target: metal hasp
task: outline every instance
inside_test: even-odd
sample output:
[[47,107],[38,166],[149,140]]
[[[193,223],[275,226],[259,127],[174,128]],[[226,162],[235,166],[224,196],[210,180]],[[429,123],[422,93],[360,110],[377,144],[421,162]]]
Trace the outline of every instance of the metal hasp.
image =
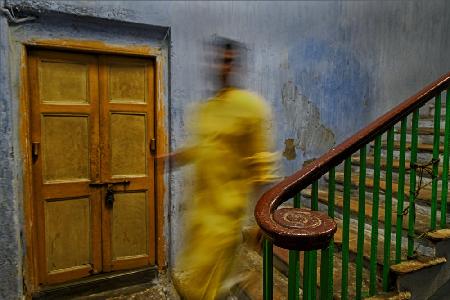
[[123,185],[124,187],[130,184],[130,180],[124,180],[122,181],[114,181],[94,182],[90,183],[89,186],[94,187],[100,187],[107,186],[107,188],[105,196],[105,203],[106,207],[111,208],[113,207],[114,201],[114,194],[115,192],[113,188],[116,185]]

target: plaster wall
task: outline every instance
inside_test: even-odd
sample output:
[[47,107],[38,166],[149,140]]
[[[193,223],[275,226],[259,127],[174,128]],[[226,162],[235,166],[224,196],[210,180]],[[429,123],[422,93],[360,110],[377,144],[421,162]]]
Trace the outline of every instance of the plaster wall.
[[[271,125],[274,132],[276,149],[285,154],[282,159],[283,174],[288,175],[300,168],[305,161],[317,157],[371,121],[450,69],[450,61],[447,56],[450,48],[450,2],[444,0],[428,1],[349,1],[261,2],[245,1],[221,2],[95,1],[7,0],[6,5],[38,15],[44,13],[36,23],[8,27],[4,17],[0,17],[0,86],[2,91],[0,129],[3,137],[0,142],[1,198],[0,223],[2,227],[0,257],[8,257],[9,263],[0,264],[0,277],[9,279],[0,283],[0,295],[11,299],[20,294],[21,262],[21,187],[17,179],[22,172],[18,142],[18,114],[16,88],[8,76],[17,66],[19,55],[15,46],[8,46],[8,39],[16,41],[34,36],[54,38],[104,39],[113,42],[146,43],[153,38],[134,34],[134,28],[100,26],[108,20],[136,23],[170,29],[164,37],[170,42],[170,72],[167,76],[169,82],[167,96],[170,147],[173,151],[187,142],[184,121],[186,108],[192,103],[207,96],[210,90],[209,80],[205,75],[205,57],[209,53],[205,43],[215,34],[246,42],[249,58],[245,85],[265,97],[273,108],[274,120]],[[167,212],[171,239],[170,252],[171,259],[175,258],[181,241],[178,237],[181,229],[182,201],[185,193],[181,169],[169,172],[169,192]],[[81,25],[86,17],[99,18],[97,27]]]
[[18,179],[18,170],[17,166],[18,162],[16,150],[17,143],[15,139],[15,132],[13,119],[14,111],[13,103],[11,101],[11,95],[10,76],[8,26],[5,18],[0,15],[0,116],[0,226],[0,278],[2,278],[0,285],[0,299],[14,299],[22,294],[21,274],[22,264],[22,246],[20,242],[21,237],[20,230],[21,225],[19,220],[21,215],[19,207],[19,194],[17,185]]

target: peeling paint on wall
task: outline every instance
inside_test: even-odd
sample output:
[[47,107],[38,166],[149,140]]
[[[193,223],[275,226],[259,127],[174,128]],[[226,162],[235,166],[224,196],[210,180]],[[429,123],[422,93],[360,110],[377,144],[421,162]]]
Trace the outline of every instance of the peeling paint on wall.
[[287,82],[282,89],[282,103],[285,111],[285,115],[288,126],[295,134],[295,138],[286,140],[286,147],[287,155],[284,156],[289,160],[293,160],[297,156],[288,148],[294,146],[303,152],[303,159],[306,160],[319,155],[330,149],[335,143],[335,136],[332,130],[321,123],[320,113],[317,107],[303,95],[299,93],[297,86],[291,82]]
[[285,148],[283,152],[283,156],[288,160],[295,160],[296,156],[295,145],[295,140],[291,138],[289,138],[285,140]]

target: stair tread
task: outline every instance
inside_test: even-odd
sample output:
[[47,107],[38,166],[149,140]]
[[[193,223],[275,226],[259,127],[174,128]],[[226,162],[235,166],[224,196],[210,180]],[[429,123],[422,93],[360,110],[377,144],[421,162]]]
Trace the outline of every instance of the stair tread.
[[[418,143],[417,145],[417,149],[423,151],[428,152],[432,152],[433,150],[433,144],[423,143]],[[400,142],[398,141],[394,141],[393,145],[394,147],[394,149],[400,149]],[[405,145],[406,150],[411,150],[411,144],[410,142],[406,142]],[[441,144],[439,147],[439,152],[443,152],[444,150],[444,145]],[[382,142],[382,147],[385,148],[387,147],[387,142],[385,141]]]
[[[374,163],[374,158],[372,155],[368,155],[366,159],[366,166],[370,168],[371,166],[373,169]],[[392,165],[394,170],[399,170],[400,166],[400,162],[399,160],[394,158],[393,161]],[[359,156],[352,156],[352,164],[354,165],[358,165],[360,164],[360,160]],[[387,164],[386,159],[381,159],[380,162],[380,168],[384,171],[387,166]],[[405,160],[405,170],[408,174],[410,170],[410,162],[409,160]],[[442,177],[443,171],[443,169],[441,165],[439,165],[438,170],[438,175]]]
[[432,241],[436,242],[448,239],[450,239],[450,229],[446,228],[448,229],[441,229],[427,233],[427,238]]
[[[421,200],[430,204],[432,195],[431,185],[428,185],[421,188],[418,195],[417,195],[416,199]],[[335,175],[336,182],[343,184],[344,178],[344,173],[342,172],[336,171],[336,177]],[[351,181],[353,186],[359,186],[359,176],[351,175]],[[374,184],[373,182],[373,178],[366,176],[366,187],[373,188]],[[380,178],[380,184],[379,186],[381,191],[386,191],[386,181]],[[392,186],[393,197],[397,194],[398,188],[398,184],[393,181]],[[404,184],[404,191],[406,200],[409,196],[409,191],[410,187],[408,184]],[[446,203],[450,203],[449,198],[448,198]],[[437,203],[440,204],[440,198]],[[440,196],[440,193],[437,194]]]
[[[366,159],[366,166],[374,166],[374,157],[370,155],[368,155]],[[360,160],[359,156],[352,156],[352,162],[354,165],[358,165],[360,164]],[[396,159],[393,159],[393,168],[395,169],[399,169],[400,163],[400,161]],[[385,159],[381,159],[380,162],[380,168],[383,169],[387,166],[386,160]],[[410,161],[406,160],[405,161],[405,170],[410,170]]]
[[[421,234],[428,230],[429,218],[425,215],[416,210],[416,218],[415,229],[416,233]],[[351,197],[350,202],[350,210],[354,215],[359,213],[359,197]],[[328,205],[328,191],[319,189],[318,193],[318,197],[320,202]],[[373,208],[372,204],[368,201],[366,201],[365,206],[365,214],[366,218],[372,219],[372,214]],[[335,206],[343,210],[343,196],[336,194],[335,197]],[[378,212],[378,221],[385,223],[385,213],[384,206],[380,206]],[[397,216],[396,211],[394,208],[391,219],[392,226],[396,226],[397,222]],[[406,215],[403,219],[402,229],[407,230],[408,228],[408,219]],[[308,188],[302,191],[302,195],[309,197],[311,197],[311,190],[312,189]],[[407,201],[405,204],[408,205]]]
[[366,298],[364,299],[367,300],[404,300],[411,299],[412,296],[410,292],[406,291],[401,291],[403,292],[395,292],[380,294],[372,297]]
[[423,257],[416,259],[412,259],[393,265],[390,267],[391,271],[397,274],[405,274],[409,273],[425,268],[445,263],[447,261],[445,257]]
[[[434,135],[434,128],[432,127],[418,127],[418,134],[421,135]],[[440,128],[440,135],[443,136],[445,135],[445,130],[444,128]],[[407,128],[407,133],[412,133],[411,128]],[[400,133],[400,128],[398,128],[398,132],[395,133]]]
[[[357,253],[357,239],[358,235],[357,226],[350,222],[349,235],[349,252],[350,252],[356,255]],[[378,265],[382,266],[384,262],[384,235],[379,234],[377,241],[377,261]],[[335,218],[335,220],[338,225],[337,231],[334,237],[334,243],[341,246],[343,243],[343,225],[341,220]],[[363,256],[366,261],[370,261],[371,253],[371,238],[364,238]],[[395,241],[391,241],[390,250],[390,257],[393,258],[395,257]],[[402,252],[402,257],[406,256],[407,249],[402,242],[401,254]],[[383,237],[381,240],[380,236]]]
[[[259,253],[251,249],[246,248],[242,250],[242,256],[240,262],[242,268],[251,272],[249,277],[250,279],[244,282],[239,284],[239,288],[251,299],[262,299],[263,291],[262,281],[261,278],[263,278],[263,271],[262,267],[263,261]],[[274,299],[278,299],[283,300],[287,299],[287,293],[288,289],[287,285],[287,278],[277,270],[274,270],[273,275],[273,293]]]
[[[333,277],[334,295],[333,299],[340,299],[341,294],[341,290],[342,278],[341,279],[342,271],[342,259],[339,252],[335,252],[333,262]],[[356,266],[354,263],[350,263],[348,273],[348,290],[350,298],[354,298],[356,289],[356,282],[355,278],[356,274]],[[273,253],[279,260],[285,264],[285,268],[286,270],[288,265],[289,259],[289,250],[274,246]],[[362,291],[368,291],[369,283],[369,271],[363,267],[363,282]],[[321,252],[317,250],[317,287],[320,287],[320,258]],[[300,273],[301,279],[303,276],[303,252],[301,252],[300,257]],[[301,286],[303,281],[301,280]]]

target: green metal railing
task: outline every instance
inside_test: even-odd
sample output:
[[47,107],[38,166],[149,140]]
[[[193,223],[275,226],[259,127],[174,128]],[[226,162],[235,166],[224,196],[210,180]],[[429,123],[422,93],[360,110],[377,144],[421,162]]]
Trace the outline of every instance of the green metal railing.
[[[289,177],[263,195],[255,210],[256,219],[268,238],[264,242],[264,299],[273,299],[273,245],[288,249],[294,249],[284,244],[284,240],[292,241],[288,231],[283,231],[271,216],[280,204],[293,198],[293,208],[307,207],[313,210],[321,210],[338,223],[338,230],[333,241],[323,249],[303,252],[303,257],[298,250],[289,250],[288,287],[289,300],[300,299],[301,292],[304,299],[333,299],[333,294],[340,294],[341,299],[361,299],[390,289],[390,266],[414,257],[418,234],[447,227],[447,216],[450,128],[450,77],[449,73],[390,111],[320,158]],[[418,228],[416,224],[416,205],[430,205],[430,213],[426,217],[427,228],[423,228],[423,215]],[[433,136],[431,148],[418,143],[419,137],[424,132]],[[418,124],[422,117],[425,122],[433,123],[432,130],[425,130]],[[430,118],[422,107],[428,108],[434,104],[434,115]],[[335,285],[336,275],[340,276],[340,286]],[[445,113],[441,108],[445,94]],[[445,122],[445,131],[441,130],[441,121]],[[424,191],[431,196],[430,200],[423,196]]]

